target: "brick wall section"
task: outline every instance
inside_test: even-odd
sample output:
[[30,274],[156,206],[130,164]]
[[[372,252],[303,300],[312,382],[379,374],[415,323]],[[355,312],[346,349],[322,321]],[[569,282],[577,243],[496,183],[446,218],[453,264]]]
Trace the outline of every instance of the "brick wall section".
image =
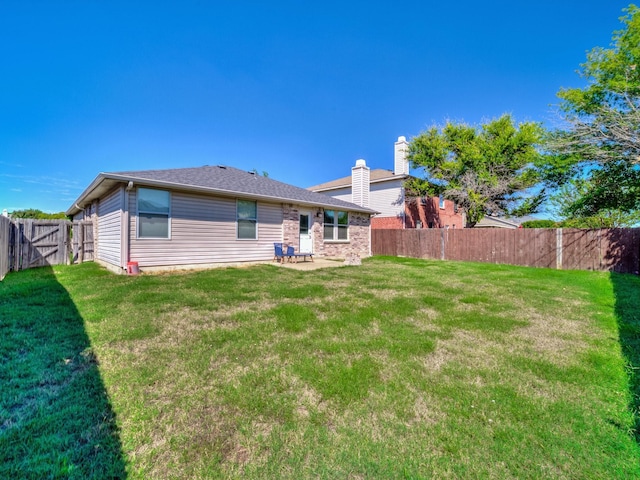
[[323,230],[321,221],[314,220],[314,253],[320,256],[336,258],[346,258],[352,255],[357,255],[361,258],[367,258],[370,254],[370,219],[368,215],[349,212],[349,241],[345,242],[325,242],[323,239]]
[[[324,242],[323,237],[323,215],[316,216],[316,210],[311,209],[312,217],[311,229],[313,238],[313,250],[315,255],[336,258],[343,258],[355,254],[364,259],[370,255],[370,220],[369,215],[353,213],[349,213],[349,242]],[[283,244],[292,245],[299,252],[299,206],[290,204],[283,204]]]
[[443,209],[439,207],[439,201],[438,197],[434,197],[430,198],[426,197],[424,203],[422,198],[415,198],[407,199],[405,204],[406,224],[406,228],[416,228],[418,220],[420,221],[423,228],[464,228],[464,217],[461,211],[456,212],[454,206],[454,202],[450,200],[445,200]]
[[[299,251],[299,207],[291,204],[283,204],[283,243],[287,245],[293,245],[296,251]],[[314,228],[315,226],[315,219],[314,221]]]
[[403,220],[401,217],[397,217],[373,217],[371,220],[371,229],[403,229]]
[[464,216],[460,211],[456,212],[454,208],[454,202],[445,199],[445,208],[441,209],[439,206],[439,199],[436,197],[432,197],[423,202],[421,198],[411,198],[406,200],[405,207],[406,222],[403,226],[403,219],[400,217],[375,217],[371,219],[371,229],[392,229],[417,228],[417,222],[421,221],[421,228],[464,228]]

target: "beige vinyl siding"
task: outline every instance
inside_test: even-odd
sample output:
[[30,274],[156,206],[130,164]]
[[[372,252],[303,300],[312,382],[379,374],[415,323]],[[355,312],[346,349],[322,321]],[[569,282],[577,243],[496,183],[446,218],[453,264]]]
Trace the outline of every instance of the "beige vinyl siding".
[[148,266],[170,266],[269,260],[273,258],[273,243],[282,241],[282,230],[283,218],[281,204],[258,202],[258,238],[254,240],[237,240],[236,223],[236,199],[176,192],[171,192],[171,230],[169,239],[136,239],[136,196],[133,190],[130,194],[130,241],[131,261],[137,261],[141,267]]
[[122,188],[118,188],[100,200],[98,204],[97,227],[97,259],[101,260],[112,265],[120,267],[121,259],[121,230],[123,199]]
[[[372,183],[370,186],[369,199],[369,203],[368,207],[381,213],[376,217],[396,217],[403,214],[404,210],[403,180],[392,180],[378,183]],[[349,202],[353,201],[351,187],[344,187],[346,188],[337,189],[326,192],[319,192],[331,197]]]
[[345,201],[352,202],[352,191],[351,186],[343,188],[334,190],[327,192],[319,192],[336,199]]
[[395,217],[401,215],[404,211],[404,198],[403,193],[402,180],[395,180],[384,182],[371,184],[369,199],[370,198],[369,207],[381,213],[375,217]]

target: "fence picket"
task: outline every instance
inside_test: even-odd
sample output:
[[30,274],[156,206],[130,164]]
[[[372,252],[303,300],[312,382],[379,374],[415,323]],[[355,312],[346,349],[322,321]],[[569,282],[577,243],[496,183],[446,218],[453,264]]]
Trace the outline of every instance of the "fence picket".
[[612,271],[637,274],[640,270],[640,228],[629,229],[484,229],[424,229],[372,230],[372,251],[374,255],[392,255],[449,260],[475,261],[489,263],[500,263],[527,266],[569,269]]

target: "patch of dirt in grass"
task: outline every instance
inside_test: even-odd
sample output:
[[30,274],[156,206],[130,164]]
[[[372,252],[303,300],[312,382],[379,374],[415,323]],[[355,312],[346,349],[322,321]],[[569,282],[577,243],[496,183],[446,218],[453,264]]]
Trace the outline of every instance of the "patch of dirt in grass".
[[251,362],[246,362],[244,359],[232,358],[220,361],[213,361],[212,366],[214,365],[219,368],[215,372],[216,383],[232,386],[236,388],[240,387],[242,378],[253,372],[260,372],[273,365],[278,365],[280,361],[280,357],[276,355],[266,355],[258,358]]
[[414,403],[413,409],[414,417],[410,423],[418,423],[430,425],[435,425],[445,420],[446,420],[446,413],[441,410],[442,409],[432,407],[438,403],[432,399],[427,398],[425,395],[418,395]]
[[526,316],[530,320],[529,325],[518,329],[514,332],[514,340],[528,350],[532,351],[555,363],[564,364],[574,361],[575,353],[585,347],[584,343],[581,339],[586,333],[589,337],[597,333],[583,322],[568,319],[563,315],[544,315],[533,312],[529,312]]
[[417,318],[411,320],[414,320],[413,324],[418,328],[426,331],[431,329],[432,327],[431,321],[437,318],[440,313],[436,309],[424,307],[417,311]]
[[182,471],[184,477],[194,476],[195,472],[182,470],[184,466],[196,470],[202,462],[225,464],[229,463],[242,465],[251,460],[249,450],[244,446],[236,425],[236,413],[212,404],[203,404],[187,408],[175,408],[155,419],[150,444],[139,446],[133,455],[153,459],[149,469],[149,478],[164,478],[175,475],[177,471]]
[[452,362],[458,365],[481,368],[490,368],[496,366],[495,357],[491,352],[489,347],[491,342],[489,342],[481,336],[465,330],[456,330],[451,333],[451,338],[438,340],[434,351],[423,358],[423,365],[428,371],[435,372],[441,371],[443,367]]
[[[399,297],[406,297],[406,292],[402,290],[397,290],[390,288],[386,289],[381,289],[376,292],[376,299],[381,300],[393,300]],[[360,302],[364,304],[368,304],[370,302]]]
[[217,330],[232,330],[239,327],[238,322],[234,320],[227,314],[214,314],[211,312],[203,313],[185,308],[177,312],[172,312],[158,319],[158,324],[162,326],[162,333],[156,337],[157,343],[168,344],[176,346],[186,340],[190,340],[199,332],[206,330],[210,331]]
[[350,280],[340,280],[333,278],[331,279],[327,279],[327,288],[331,289],[332,291],[341,292],[345,289],[352,287],[353,282]]
[[326,412],[326,405],[323,401],[319,393],[308,385],[300,381],[299,377],[291,377],[289,380],[296,389],[297,401],[296,413],[299,418],[308,418],[312,412]]

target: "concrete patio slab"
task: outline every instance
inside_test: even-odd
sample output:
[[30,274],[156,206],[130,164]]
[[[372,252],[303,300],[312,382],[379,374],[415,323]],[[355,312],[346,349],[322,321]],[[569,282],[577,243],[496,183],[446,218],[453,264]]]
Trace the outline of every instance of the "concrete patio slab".
[[291,262],[277,263],[275,264],[281,267],[304,271],[316,270],[317,269],[339,267],[345,266],[343,259],[336,259],[320,258],[316,257],[312,263],[310,260],[304,261],[298,261],[297,263]]

